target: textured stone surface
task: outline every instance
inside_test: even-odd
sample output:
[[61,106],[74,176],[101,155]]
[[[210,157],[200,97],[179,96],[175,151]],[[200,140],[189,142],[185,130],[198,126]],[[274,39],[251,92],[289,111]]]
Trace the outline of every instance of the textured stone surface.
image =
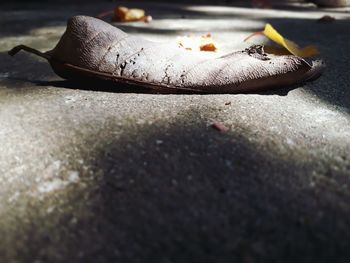
[[[239,7],[150,4],[133,4],[147,9],[154,19],[151,24],[135,23],[120,25],[122,29],[156,41],[174,41],[179,34],[210,32],[220,44],[222,52],[244,48],[248,44],[241,42],[248,33],[261,29],[268,21],[290,38],[301,44],[316,43],[328,65],[326,73],[318,80],[307,85],[257,94],[219,95],[156,95],[124,90],[120,91],[94,84],[81,86],[64,82],[54,75],[47,63],[31,55],[21,53],[12,59],[5,52],[16,44],[23,43],[45,51],[52,48],[64,30],[66,18],[76,14],[93,15],[112,7],[112,3],[77,5],[29,5],[23,4],[3,6],[1,13],[0,53],[0,256],[3,262],[301,262],[348,262],[350,235],[350,144],[349,43],[349,9],[328,10],[297,4],[277,10],[262,10]],[[323,24],[315,21],[326,13],[337,18],[333,23]],[[221,122],[230,130],[221,133],[210,126],[215,122]]]

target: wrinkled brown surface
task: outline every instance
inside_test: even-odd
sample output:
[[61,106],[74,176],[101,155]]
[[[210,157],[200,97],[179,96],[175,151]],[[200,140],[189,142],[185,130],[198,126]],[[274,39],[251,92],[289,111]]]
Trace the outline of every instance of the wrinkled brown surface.
[[241,51],[214,58],[205,56],[201,53],[191,52],[186,51],[174,44],[168,43],[155,43],[128,34],[98,19],[84,16],[75,16],[68,21],[67,29],[55,48],[47,53],[50,57],[49,61],[57,74],[64,78],[71,79],[80,79],[88,76],[120,82],[125,82],[155,89],[170,88],[203,92],[226,93],[245,92],[295,84],[318,76],[322,69],[322,65],[318,64],[317,68],[311,66],[304,60],[295,56],[270,56],[264,53],[262,47],[254,47]]

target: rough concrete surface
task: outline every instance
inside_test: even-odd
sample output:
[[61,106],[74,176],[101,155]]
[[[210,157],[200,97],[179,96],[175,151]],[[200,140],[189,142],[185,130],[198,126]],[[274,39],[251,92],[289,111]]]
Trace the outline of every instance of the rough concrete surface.
[[[16,44],[26,44],[42,50],[52,49],[64,30],[66,19],[75,14],[93,15],[111,8],[117,3],[94,4],[10,4],[1,6],[0,25],[0,254],[1,262],[251,262],[350,262],[350,140],[349,9],[318,9],[310,4],[279,5],[272,9],[253,9],[240,2],[214,6],[202,5],[133,2],[132,6],[145,8],[155,19],[150,23],[115,24],[124,30],[156,41],[174,41],[178,35],[211,33],[223,52],[245,48],[248,44],[242,41],[249,33],[261,30],[267,21],[301,45],[315,43],[328,66],[326,72],[319,80],[300,86],[255,94],[220,95],[178,94],[152,94],[128,89],[117,90],[97,84],[85,85],[70,84],[56,76],[45,61],[30,54],[20,53],[13,59],[5,53]],[[230,129],[226,132],[219,132],[210,126],[218,120]],[[326,14],[336,17],[334,23],[317,23],[317,19]]]

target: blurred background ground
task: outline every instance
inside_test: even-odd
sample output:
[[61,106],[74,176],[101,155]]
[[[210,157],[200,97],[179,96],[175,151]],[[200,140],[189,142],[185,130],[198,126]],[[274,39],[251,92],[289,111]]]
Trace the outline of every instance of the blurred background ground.
[[[253,9],[249,2],[184,2],[176,4],[157,2],[127,2],[43,1],[2,3],[0,11],[0,229],[0,257],[3,262],[269,262],[349,262],[350,224],[350,153],[349,39],[349,8],[321,9],[310,3],[276,2],[271,9]],[[211,33],[223,52],[245,48],[244,38],[252,32],[261,30],[268,21],[287,37],[303,45],[312,43],[318,46],[321,56],[327,63],[327,70],[319,80],[303,85],[256,94],[212,95],[150,94],[139,92],[113,90],[102,85],[79,85],[66,83],[54,74],[46,62],[30,54],[20,53],[13,59],[5,53],[16,44],[26,44],[44,51],[52,48],[64,31],[66,20],[71,16],[81,14],[94,16],[119,4],[145,9],[154,19],[151,23],[113,24],[128,32],[154,41],[174,41],[178,35]],[[211,124],[218,121],[223,122],[230,131],[222,133],[211,128]],[[316,20],[327,14],[337,18],[333,23],[320,23]]]

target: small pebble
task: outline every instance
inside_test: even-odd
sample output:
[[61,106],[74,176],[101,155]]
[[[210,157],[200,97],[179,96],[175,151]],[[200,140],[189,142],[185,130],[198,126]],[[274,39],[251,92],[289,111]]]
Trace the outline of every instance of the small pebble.
[[149,23],[153,20],[152,16],[149,15],[144,17],[144,21],[145,23]]
[[215,122],[210,126],[213,128],[217,130],[218,131],[222,132],[226,132],[230,129],[229,128],[225,126],[222,122]]

